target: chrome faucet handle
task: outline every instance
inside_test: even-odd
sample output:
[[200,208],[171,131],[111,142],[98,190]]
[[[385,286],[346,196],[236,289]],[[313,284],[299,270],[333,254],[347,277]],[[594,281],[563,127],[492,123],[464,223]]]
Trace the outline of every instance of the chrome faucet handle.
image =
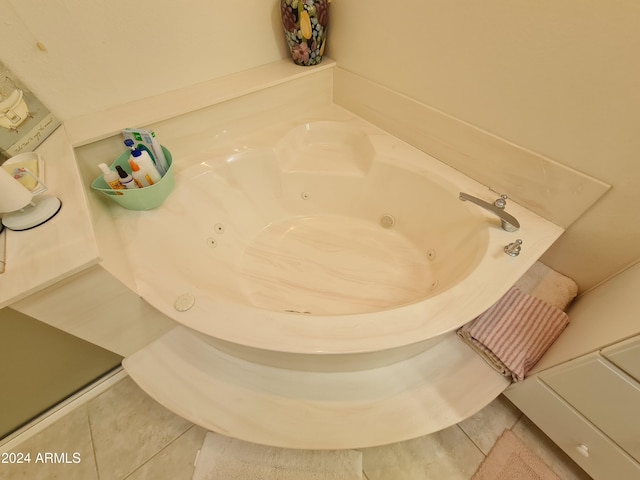
[[509,255],[514,257],[519,255],[521,251],[521,246],[523,242],[521,239],[518,239],[513,242],[509,243],[508,245],[504,247],[504,251]]
[[494,201],[494,206],[495,206],[500,209],[504,209],[506,206],[506,201],[508,198],[509,197],[505,194],[502,194],[499,198]]

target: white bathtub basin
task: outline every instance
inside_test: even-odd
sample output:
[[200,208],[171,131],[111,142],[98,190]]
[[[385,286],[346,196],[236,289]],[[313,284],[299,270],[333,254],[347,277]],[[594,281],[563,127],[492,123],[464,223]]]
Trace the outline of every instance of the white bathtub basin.
[[[268,351],[301,356],[375,355],[380,352],[412,354],[470,320],[493,304],[562,233],[562,229],[510,201],[507,210],[521,222],[521,230],[512,234],[501,229],[497,217],[457,197],[461,190],[492,202],[496,194],[432,158],[371,127],[337,122],[316,122],[295,127],[264,146],[197,158],[182,166],[177,158],[177,188],[158,210],[146,212],[117,211],[118,223],[140,295],[161,311],[223,349],[231,346],[238,352]],[[518,238],[523,240],[523,254],[515,258],[504,254],[504,246]]]

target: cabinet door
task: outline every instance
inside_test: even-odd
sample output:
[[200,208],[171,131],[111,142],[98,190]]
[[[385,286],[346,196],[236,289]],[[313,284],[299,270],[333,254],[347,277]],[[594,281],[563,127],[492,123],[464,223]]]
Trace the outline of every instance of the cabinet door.
[[596,353],[581,358],[540,374],[540,378],[579,412],[634,458],[640,460],[640,385],[632,378]]
[[582,468],[592,477],[597,480],[627,480],[640,478],[640,465],[583,417],[554,392],[536,377],[531,377],[523,382],[514,384],[504,392],[510,400]]
[[638,336],[628,340],[607,348],[602,351],[602,355],[615,364],[636,380],[640,382],[640,336]]

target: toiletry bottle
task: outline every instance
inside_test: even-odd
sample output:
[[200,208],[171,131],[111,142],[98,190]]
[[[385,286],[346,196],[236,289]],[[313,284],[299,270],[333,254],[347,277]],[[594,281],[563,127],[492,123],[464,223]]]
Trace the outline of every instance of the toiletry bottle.
[[143,143],[138,143],[136,146],[133,139],[127,138],[123,143],[132,151],[136,150],[140,151],[140,156],[135,160],[143,171],[146,170],[154,181],[157,182],[165,173],[156,162],[155,158],[147,146]]
[[127,189],[135,189],[139,188],[138,182],[119,165],[115,166],[120,179],[120,183]]
[[115,172],[109,169],[109,167],[105,163],[101,163],[97,166],[103,171],[103,177],[105,181],[112,189],[117,190],[121,190],[125,188],[121,183],[119,175]]
[[168,170],[169,166],[165,155],[160,143],[156,137],[154,131],[148,130],[127,128],[122,131],[125,138],[131,140],[132,142],[136,142],[136,148],[147,151],[150,155],[154,163],[160,174],[164,176]]
[[141,168],[147,172],[156,184],[162,177],[162,176],[152,159],[150,155],[146,150],[142,149],[138,149],[140,153],[140,157],[137,159],[137,163],[141,166]]
[[131,152],[131,158],[140,168],[144,173],[150,177],[152,183],[156,183],[162,178],[160,174],[153,163],[149,155],[146,151],[138,149],[133,149]]
[[134,160],[130,159],[129,162],[132,170],[131,174],[137,184],[142,188],[153,185],[154,183],[153,181],[147,173],[143,171],[140,167]]

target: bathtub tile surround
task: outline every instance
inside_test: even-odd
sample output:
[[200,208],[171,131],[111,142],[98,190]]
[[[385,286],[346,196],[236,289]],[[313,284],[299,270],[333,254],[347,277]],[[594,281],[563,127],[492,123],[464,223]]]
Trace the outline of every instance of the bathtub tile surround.
[[[266,109],[271,109],[274,101],[278,102],[277,108],[284,108],[285,115],[294,110],[286,110],[287,104],[296,104],[295,108],[300,109],[298,103],[304,99],[311,102],[305,108],[313,108],[317,101],[326,104],[331,102],[331,86],[335,61],[326,58],[321,64],[307,69],[301,69],[287,60],[270,63],[222,77],[199,83],[190,87],[175,90],[151,97],[142,98],[95,113],[78,116],[64,121],[70,142],[75,148],[91,144],[118,134],[123,129],[123,122],[133,125],[153,125],[153,130],[170,146],[172,152],[180,154],[182,149],[175,147],[174,137],[202,133],[207,128],[224,128],[235,123],[240,115],[245,121],[252,116],[259,116]],[[204,114],[209,122],[205,125],[202,121],[194,123],[185,117],[188,113],[197,118]],[[317,82],[318,78],[326,81],[327,91]],[[313,90],[316,97],[308,95],[309,90]],[[209,107],[214,107],[215,112],[210,111]],[[261,100],[256,103],[256,95]]]
[[[152,400],[129,378],[125,378],[88,403],[74,409],[38,434],[23,442],[12,446],[11,451],[35,452],[54,451],[79,452],[82,460],[79,464],[59,465],[29,464],[0,466],[0,480],[12,480],[19,477],[34,480],[60,478],[67,480],[95,480],[99,479],[128,480],[193,480],[195,455],[202,446],[207,431],[199,427],[187,424]],[[550,466],[564,480],[589,480],[586,475],[503,397],[498,399],[460,425],[451,427],[440,433],[395,444],[361,450],[363,461],[363,478],[370,480],[425,480],[429,478],[468,480],[504,429],[511,429]],[[93,428],[100,424],[99,441]],[[144,450],[144,456],[129,451]],[[0,451],[7,451],[4,447],[0,446]],[[126,468],[119,464],[124,460]]]
[[608,191],[610,185],[536,153],[508,142],[476,127],[341,68],[336,68],[334,76],[334,102],[346,108],[390,133],[424,151],[498,192],[507,194],[523,206],[566,229]]

